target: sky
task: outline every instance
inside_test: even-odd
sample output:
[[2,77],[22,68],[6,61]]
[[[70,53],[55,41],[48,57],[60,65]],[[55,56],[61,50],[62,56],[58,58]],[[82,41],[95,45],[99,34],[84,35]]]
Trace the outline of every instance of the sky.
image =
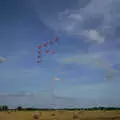
[[[0,0],[0,70],[0,104],[6,104],[10,107],[15,107],[19,105],[32,107],[51,107],[53,104],[57,107],[87,107],[104,105],[105,106],[120,106],[120,100],[119,91],[120,85],[119,76],[120,46],[119,34],[120,30],[120,15],[119,10],[120,0],[69,0],[69,2],[64,0]],[[43,54],[41,64],[36,64],[36,57],[37,45],[55,38],[55,37],[59,36],[60,39],[59,43],[54,44],[52,48],[56,51],[54,55],[48,54],[50,55]],[[53,82],[54,89],[51,90],[51,85]],[[54,98],[51,97],[53,91],[54,90]]]

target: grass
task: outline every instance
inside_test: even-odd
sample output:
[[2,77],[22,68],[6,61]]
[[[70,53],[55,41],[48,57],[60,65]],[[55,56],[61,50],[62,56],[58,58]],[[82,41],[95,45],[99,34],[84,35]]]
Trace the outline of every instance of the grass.
[[[67,111],[68,110],[61,111],[57,110],[59,111],[39,111],[39,120],[120,120],[120,112],[119,110],[113,111],[98,111],[100,110],[94,111]],[[18,112],[13,111],[11,112],[0,112],[0,120],[34,120],[33,117],[34,111],[16,111]]]

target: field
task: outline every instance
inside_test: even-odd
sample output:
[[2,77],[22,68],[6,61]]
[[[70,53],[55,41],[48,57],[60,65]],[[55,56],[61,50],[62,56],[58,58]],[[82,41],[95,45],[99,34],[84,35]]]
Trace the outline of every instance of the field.
[[[39,111],[39,120],[120,120],[120,112],[119,110],[113,111],[81,111],[83,110],[79,111],[69,111],[65,110],[63,111]],[[33,117],[34,112],[32,111],[33,112],[25,111],[16,111],[18,112],[13,111],[11,112],[0,112],[0,120],[34,120]]]

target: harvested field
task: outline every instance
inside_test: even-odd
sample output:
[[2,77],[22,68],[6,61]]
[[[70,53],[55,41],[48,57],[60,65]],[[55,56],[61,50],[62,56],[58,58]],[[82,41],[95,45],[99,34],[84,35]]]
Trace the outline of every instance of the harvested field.
[[[60,111],[39,111],[39,120],[120,120],[120,112],[119,110],[113,111],[81,111],[83,110],[79,111],[62,111],[58,110]],[[16,111],[18,112],[13,111],[11,112],[0,112],[0,120],[34,120],[33,117],[34,111]]]

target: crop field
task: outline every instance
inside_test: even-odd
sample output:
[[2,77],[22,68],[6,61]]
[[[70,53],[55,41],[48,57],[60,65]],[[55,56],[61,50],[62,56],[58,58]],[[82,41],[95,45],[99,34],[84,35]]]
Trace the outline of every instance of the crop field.
[[[78,111],[74,111],[60,110],[62,111],[58,110],[59,111],[55,110],[57,111],[38,111],[39,113],[39,119],[37,120],[120,120],[120,112],[119,110],[109,111],[98,111],[100,110],[94,111],[82,111],[84,110]],[[0,120],[34,120],[33,115],[34,115],[34,111],[11,111],[9,112],[0,112]]]

